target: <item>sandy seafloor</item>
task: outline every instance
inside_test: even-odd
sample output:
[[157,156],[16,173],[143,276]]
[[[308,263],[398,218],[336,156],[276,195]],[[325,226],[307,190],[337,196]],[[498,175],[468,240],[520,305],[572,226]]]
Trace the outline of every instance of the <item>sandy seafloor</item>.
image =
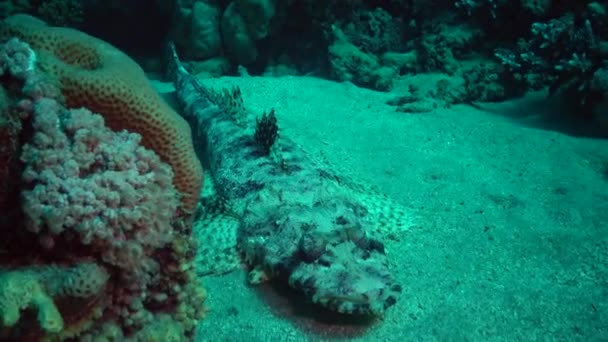
[[399,87],[391,93],[382,93],[310,77],[265,78],[260,76],[204,80],[210,86],[240,86],[247,109],[259,114],[271,108],[275,108],[282,134],[296,141],[315,156],[321,156],[363,181],[373,184],[411,210],[416,223],[399,236],[386,241],[393,270],[404,290],[397,304],[381,319],[367,327],[327,323],[305,314],[269,286],[251,287],[246,284],[244,270],[203,279],[209,294],[209,314],[199,325],[196,341],[316,341],[339,340],[370,341],[608,341],[608,140],[571,135],[572,130],[544,123],[556,123],[561,106],[537,94],[507,103],[484,105],[485,111],[463,104],[414,115],[397,112],[385,102],[399,94]]

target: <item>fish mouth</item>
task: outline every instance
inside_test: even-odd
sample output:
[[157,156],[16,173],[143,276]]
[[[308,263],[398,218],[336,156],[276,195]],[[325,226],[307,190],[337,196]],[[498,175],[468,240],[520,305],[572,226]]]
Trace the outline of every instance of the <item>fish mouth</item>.
[[380,290],[364,294],[359,294],[348,296],[342,295],[328,296],[330,295],[320,296],[312,296],[312,301],[316,304],[341,314],[378,316],[384,314],[385,310],[397,303],[397,297],[401,292],[401,288],[398,284],[391,288],[392,295],[386,296],[383,294],[384,290]]
[[402,291],[401,286],[396,283],[388,268],[385,254],[378,251],[362,251],[353,242],[344,242],[334,246],[329,246],[323,256],[317,260],[309,263],[301,263],[294,269],[289,278],[289,284],[294,288],[304,293],[312,302],[328,309],[342,314],[357,315],[370,315],[375,316],[382,315],[387,309],[395,304]]

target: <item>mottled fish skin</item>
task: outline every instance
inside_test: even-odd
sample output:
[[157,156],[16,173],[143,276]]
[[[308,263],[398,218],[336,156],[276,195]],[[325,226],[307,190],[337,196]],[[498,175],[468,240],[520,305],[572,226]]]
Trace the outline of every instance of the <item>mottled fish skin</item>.
[[183,115],[197,126],[207,160],[218,191],[239,218],[238,247],[249,266],[266,276],[285,281],[292,287],[302,292],[309,300],[331,310],[346,314],[380,315],[396,302],[401,290],[389,270],[383,243],[369,233],[373,224],[365,207],[349,196],[339,184],[307,156],[297,145],[282,137],[274,151],[281,156],[281,163],[270,157],[256,143],[253,137],[254,127],[244,127],[238,124],[232,116],[214,103],[212,94],[181,66],[173,48],[173,75],[178,98],[183,107]]

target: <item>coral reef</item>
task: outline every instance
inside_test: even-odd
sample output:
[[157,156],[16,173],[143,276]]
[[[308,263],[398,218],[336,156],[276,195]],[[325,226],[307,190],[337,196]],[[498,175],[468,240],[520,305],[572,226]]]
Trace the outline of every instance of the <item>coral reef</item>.
[[[77,322],[64,321],[63,316],[70,318],[65,306],[61,306],[62,313],[54,301],[65,302],[66,300],[83,303],[96,301],[103,295],[109,276],[106,270],[94,263],[84,262],[71,267],[59,266],[52,266],[21,268],[17,270],[0,270],[0,322],[3,327],[12,327],[22,320],[21,310],[33,309],[37,312],[36,321],[43,333],[66,337],[71,333],[66,334],[66,324],[76,325]],[[6,330],[0,333],[1,338],[19,338],[19,336],[11,336],[11,330]]]
[[[218,10],[223,18],[231,18],[231,33],[220,37],[222,48],[206,61],[191,61],[192,69],[207,76],[235,72],[237,63],[243,64],[253,74],[277,75],[284,74],[310,74],[351,82],[358,86],[385,91],[391,90],[395,81],[402,82],[408,75],[444,73],[454,88],[448,101],[433,96],[443,90],[430,91],[420,96],[417,107],[440,107],[457,103],[476,101],[498,101],[520,96],[526,92],[548,88],[552,94],[557,94],[583,113],[582,118],[601,119],[607,101],[604,83],[608,32],[606,3],[596,1],[568,2],[543,0],[453,0],[380,2],[371,0],[351,1],[333,0],[320,7],[312,1],[289,1],[274,3],[273,16],[258,16],[269,30],[263,30],[264,38],[252,40],[246,18],[236,8],[237,2],[207,1],[206,5]],[[188,47],[195,44],[182,43],[180,47],[190,59]],[[222,30],[213,24],[215,28],[199,32],[213,32],[213,38]],[[241,51],[242,57],[236,60],[230,51]],[[190,5],[184,0],[179,7],[185,10]],[[221,70],[216,67],[218,59],[223,61]],[[464,82],[466,87],[457,90]]]
[[30,44],[32,48],[40,53],[38,64],[58,80],[60,89],[68,107],[85,107],[102,114],[107,125],[116,130],[126,129],[138,133],[142,136],[142,144],[158,153],[164,161],[171,165],[175,175],[173,181],[180,192],[183,212],[190,215],[195,207],[200,193],[202,178],[201,166],[192,146],[190,127],[153,89],[140,67],[126,55],[107,43],[78,31],[65,28],[50,27],[35,18],[23,15],[16,15],[4,20],[0,26],[0,38],[5,40],[11,37],[17,37]]
[[258,56],[257,41],[266,37],[269,33],[271,20],[275,14],[275,0],[234,0],[228,5],[223,13],[220,25],[224,44],[227,49],[228,53],[237,64],[248,64],[256,60]]
[[601,51],[600,39],[595,33],[598,24],[585,17],[577,18],[572,14],[567,14],[561,17],[552,19],[547,22],[536,22],[531,25],[531,36],[529,40],[520,42],[515,50],[501,49],[497,50],[496,55],[510,70],[523,74],[536,73],[544,75],[547,83],[549,83],[552,92],[561,92],[570,93],[578,99],[582,107],[601,98],[605,90],[592,86],[603,73],[595,73],[604,67],[603,59],[605,53]]
[[194,2],[191,13],[191,26],[189,32],[189,44],[186,45],[190,56],[195,59],[205,59],[216,56],[220,53],[222,41],[220,30],[219,31],[221,14],[219,7],[214,5],[203,2]]
[[178,45],[189,58],[202,60],[217,56],[222,53],[234,64],[250,64],[258,59],[258,41],[267,37],[270,33],[272,20],[276,13],[276,0],[235,0],[226,2],[218,1],[191,2],[185,1],[177,1],[176,5],[174,25],[171,35]]
[[33,8],[35,9],[35,15],[46,21],[53,26],[62,26],[77,27],[83,23],[84,19],[84,15],[83,2],[80,0],[49,0],[45,1],[32,1]]
[[129,275],[128,281],[133,284],[137,281],[143,282],[139,287],[146,288],[149,276],[156,273],[159,267],[151,257],[152,251],[169,243],[173,239],[172,221],[179,205],[178,194],[171,185],[173,173],[168,165],[161,162],[157,154],[140,146],[141,138],[138,134],[112,131],[105,126],[102,117],[83,109],[65,111],[55,100],[44,98],[33,103],[32,126],[34,133],[30,141],[22,147],[21,159],[24,164],[22,197],[26,228],[42,237],[47,248],[52,248],[56,235],[73,234],[84,244],[102,252],[102,257],[105,262],[122,269]]
[[[9,99],[4,88],[0,88],[0,211],[9,217],[9,212],[12,205],[18,197],[19,193],[19,181],[20,177],[19,162],[19,158],[16,157],[19,146],[19,134],[21,130],[21,122],[18,117],[10,112],[9,108],[10,106]],[[5,69],[1,65],[0,70]]]
[[[12,0],[0,5],[0,17],[20,12],[41,16],[50,22],[81,27],[91,34],[103,33],[126,46],[138,46],[143,39],[136,36],[142,32],[157,39],[150,44],[156,45],[153,58],[149,50],[133,52],[138,56],[146,53],[145,66],[158,72],[160,44],[164,38],[174,41],[182,54],[188,60],[184,63],[192,73],[207,77],[238,73],[245,69],[252,75],[269,75],[302,74],[320,76],[353,83],[358,86],[387,91],[411,74],[445,73],[450,78],[460,78],[454,82],[454,89],[463,82],[469,84],[448,102],[433,97],[430,92],[421,97],[421,101],[436,103],[435,107],[461,102],[502,100],[521,95],[528,91],[548,88],[585,113],[584,118],[599,118],[607,100],[603,80],[608,32],[606,3],[599,1],[570,2],[543,0],[435,0],[431,1],[405,0],[388,2],[331,0],[320,6],[313,1],[238,0],[228,1],[213,0],[201,1],[179,0],[145,2],[138,0],[126,3],[93,1],[82,2],[82,12],[73,0],[55,0],[42,3],[38,0]],[[102,20],[119,13],[122,22],[136,16],[141,19],[133,30],[117,29]],[[474,78],[482,81],[477,86]]]
[[351,20],[346,20],[340,25],[348,40],[354,45],[366,52],[378,55],[389,51],[398,52],[403,49],[404,43],[402,37],[405,33],[404,26],[400,18],[391,16],[387,11],[379,7],[369,10],[361,8],[356,9],[353,14]]
[[375,55],[366,53],[356,46],[348,41],[344,33],[338,28],[334,28],[333,33],[335,40],[329,47],[329,58],[333,77],[342,81],[350,81],[357,85],[383,90],[388,90],[391,88],[393,79],[397,73],[397,70],[391,67],[383,66],[380,61]]
[[[0,339],[25,341],[77,339],[87,341],[103,339],[133,341],[166,340],[189,340],[197,321],[206,314],[203,304],[206,294],[196,278],[191,264],[198,243],[190,231],[190,218],[181,211],[180,193],[174,184],[175,167],[163,161],[162,155],[144,145],[146,131],[113,130],[106,125],[106,119],[116,115],[117,106],[100,108],[98,114],[85,107],[73,108],[74,95],[69,89],[78,88],[86,103],[95,103],[96,98],[105,98],[125,104],[123,114],[129,114],[129,106],[138,107],[131,97],[139,91],[123,83],[123,91],[108,94],[94,86],[69,84],[61,70],[71,67],[50,63],[57,58],[49,53],[49,49],[63,39],[45,40],[45,33],[39,31],[29,38],[38,43],[32,46],[14,37],[0,43],[1,136],[8,144],[0,150],[2,164],[0,202],[3,208],[0,224]],[[62,56],[74,63],[90,63],[89,57],[95,56],[82,45],[75,45]],[[174,142],[161,135],[160,150]],[[151,121],[158,131],[168,121]]]

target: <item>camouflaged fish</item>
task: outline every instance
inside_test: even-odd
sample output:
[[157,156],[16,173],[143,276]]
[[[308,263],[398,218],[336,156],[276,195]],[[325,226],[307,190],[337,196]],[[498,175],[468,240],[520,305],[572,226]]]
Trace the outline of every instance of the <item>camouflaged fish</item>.
[[203,211],[195,226],[196,233],[202,237],[200,262],[207,273],[219,273],[231,270],[243,260],[251,269],[249,280],[254,283],[269,279],[284,281],[293,288],[300,291],[312,302],[339,313],[363,315],[380,315],[395,303],[402,290],[391,273],[384,246],[377,234],[389,228],[395,231],[405,229],[408,220],[405,211],[384,196],[330,172],[319,163],[308,157],[299,146],[284,137],[275,140],[277,132],[270,132],[266,140],[259,139],[260,121],[244,119],[236,116],[218,102],[218,94],[204,86],[181,65],[173,47],[171,48],[172,73],[179,102],[183,106],[182,114],[199,130],[194,134],[200,141],[212,181],[206,180]]

